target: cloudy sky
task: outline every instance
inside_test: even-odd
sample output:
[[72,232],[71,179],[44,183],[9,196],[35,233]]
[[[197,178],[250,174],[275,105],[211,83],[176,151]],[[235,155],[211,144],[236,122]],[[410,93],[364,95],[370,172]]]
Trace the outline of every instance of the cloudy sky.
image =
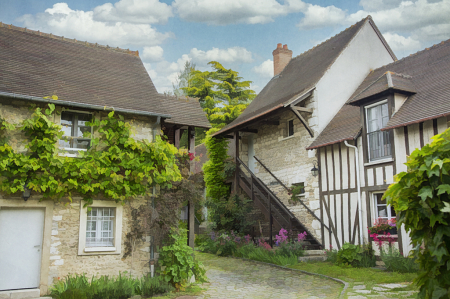
[[159,92],[172,90],[172,83],[187,60],[196,64],[199,69],[206,70],[208,61],[217,60],[226,67],[240,72],[244,79],[253,81],[253,89],[259,92],[273,75],[272,52],[278,43],[287,44],[296,56],[334,35],[370,14],[399,59],[400,58],[450,38],[450,0],[415,0],[411,1],[393,0],[249,0],[120,0],[116,2],[107,2],[103,0],[67,0],[63,3],[56,0],[0,0],[0,21],[6,23],[76,39],[112,46],[137,50]]

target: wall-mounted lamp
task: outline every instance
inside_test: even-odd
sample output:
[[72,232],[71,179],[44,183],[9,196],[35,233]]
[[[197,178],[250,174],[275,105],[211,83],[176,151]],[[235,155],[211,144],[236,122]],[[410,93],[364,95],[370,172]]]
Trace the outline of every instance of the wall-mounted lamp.
[[24,201],[26,201],[30,198],[31,194],[31,189],[28,188],[28,183],[25,183],[24,186],[23,197]]
[[315,160],[313,162],[313,168],[311,170],[312,175],[315,177],[319,174],[318,163],[318,162],[319,161]]

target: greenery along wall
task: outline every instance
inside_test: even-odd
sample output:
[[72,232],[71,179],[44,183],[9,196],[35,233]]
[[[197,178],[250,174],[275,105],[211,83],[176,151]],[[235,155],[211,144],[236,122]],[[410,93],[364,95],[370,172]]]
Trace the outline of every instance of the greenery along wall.
[[[107,198],[120,202],[151,194],[154,185],[158,185],[164,188],[171,188],[173,182],[181,181],[182,177],[176,162],[177,149],[157,136],[153,144],[146,140],[138,141],[132,138],[131,125],[124,121],[123,115],[116,116],[114,112],[110,112],[107,118],[102,120],[94,119],[88,125],[93,126],[98,133],[98,138],[92,138],[91,143],[92,147],[88,151],[79,153],[79,158],[66,157],[59,154],[58,141],[63,138],[62,127],[51,121],[55,112],[55,105],[49,104],[47,109],[35,108],[32,116],[16,127],[0,119],[0,192],[7,194],[13,194],[24,190],[25,184],[34,191],[42,195],[42,200],[58,200],[67,196],[71,201],[73,193],[80,195],[87,204],[91,204],[94,198]],[[6,137],[6,131],[22,131],[27,138],[26,153],[18,153],[10,146]]]

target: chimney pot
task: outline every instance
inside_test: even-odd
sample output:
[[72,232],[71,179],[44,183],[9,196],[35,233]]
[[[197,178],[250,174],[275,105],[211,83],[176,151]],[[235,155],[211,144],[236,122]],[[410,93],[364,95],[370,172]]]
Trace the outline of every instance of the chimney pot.
[[286,44],[283,47],[281,43],[278,43],[276,49],[272,52],[273,56],[274,68],[274,76],[275,76],[281,73],[282,71],[290,61],[292,58],[292,50],[289,50]]

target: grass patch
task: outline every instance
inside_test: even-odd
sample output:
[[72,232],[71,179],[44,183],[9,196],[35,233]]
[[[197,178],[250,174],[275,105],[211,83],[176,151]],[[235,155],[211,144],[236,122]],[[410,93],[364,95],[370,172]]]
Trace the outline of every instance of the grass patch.
[[[358,268],[347,266],[338,266],[330,262],[308,262],[306,263],[300,263],[287,267],[306,271],[312,273],[322,274],[331,277],[339,279],[349,283],[349,287],[347,292],[352,290],[353,286],[361,283],[365,285],[368,290],[379,284],[398,283],[411,283],[416,276],[416,273],[405,273],[389,272],[378,269],[368,268]],[[406,286],[408,287],[391,290],[389,292],[406,291],[414,291],[418,290],[412,285]]]
[[194,284],[187,287],[186,287],[185,291],[167,293],[162,295],[153,296],[159,299],[173,299],[182,296],[198,296],[202,294],[206,289],[199,286],[199,285]]

